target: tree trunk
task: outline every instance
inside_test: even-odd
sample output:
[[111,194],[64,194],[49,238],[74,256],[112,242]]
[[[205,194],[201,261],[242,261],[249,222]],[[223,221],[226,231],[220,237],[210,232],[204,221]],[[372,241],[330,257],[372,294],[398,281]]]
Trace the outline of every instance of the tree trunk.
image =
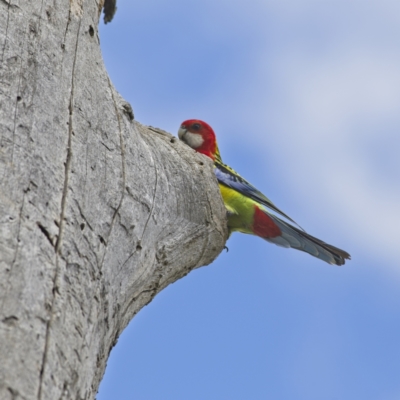
[[93,399],[104,371],[109,352],[131,318],[161,290],[194,269],[211,262],[223,248],[227,235],[225,212],[210,162],[165,132],[143,126],[134,121],[129,105],[122,100],[112,85],[104,68],[100,51],[97,27],[102,4],[92,0],[0,0],[0,399]]

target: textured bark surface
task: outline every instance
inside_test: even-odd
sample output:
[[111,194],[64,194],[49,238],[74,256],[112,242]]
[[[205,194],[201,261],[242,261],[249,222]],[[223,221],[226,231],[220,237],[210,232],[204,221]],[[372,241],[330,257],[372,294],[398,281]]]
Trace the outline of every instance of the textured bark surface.
[[167,133],[143,126],[133,120],[127,105],[115,91],[104,68],[99,46],[97,27],[102,5],[93,0],[0,0],[0,399],[93,399],[104,371],[109,352],[130,319],[162,289],[197,267],[210,263],[223,248],[227,234],[224,208],[210,163]]

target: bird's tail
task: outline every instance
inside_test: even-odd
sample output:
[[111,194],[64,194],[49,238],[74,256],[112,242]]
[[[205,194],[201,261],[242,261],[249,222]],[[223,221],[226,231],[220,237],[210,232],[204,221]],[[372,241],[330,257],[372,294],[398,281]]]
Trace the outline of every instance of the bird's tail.
[[281,231],[281,235],[274,237],[269,237],[264,239],[281,246],[294,248],[308,253],[330,264],[338,265],[339,266],[345,264],[345,259],[350,259],[350,255],[345,251],[324,242],[308,234],[300,229],[289,224],[274,215],[268,213],[268,216],[272,218]]

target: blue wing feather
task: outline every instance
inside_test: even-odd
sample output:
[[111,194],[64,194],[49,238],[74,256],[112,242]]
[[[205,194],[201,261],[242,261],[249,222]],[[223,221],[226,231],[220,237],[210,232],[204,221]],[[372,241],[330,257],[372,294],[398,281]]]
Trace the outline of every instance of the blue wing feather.
[[224,164],[217,159],[215,162],[215,174],[219,183],[231,188],[244,195],[261,204],[267,208],[279,214],[296,225],[301,229],[302,229],[297,223],[273,204],[271,200],[270,200],[247,181],[243,178],[235,171],[230,167]]

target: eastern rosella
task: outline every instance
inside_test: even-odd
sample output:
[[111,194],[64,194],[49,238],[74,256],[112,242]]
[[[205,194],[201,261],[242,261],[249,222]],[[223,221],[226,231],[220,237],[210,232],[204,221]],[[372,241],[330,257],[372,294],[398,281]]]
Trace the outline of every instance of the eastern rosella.
[[328,244],[308,234],[289,217],[280,210],[265,196],[230,167],[222,163],[214,131],[208,124],[200,120],[193,119],[182,122],[178,132],[179,139],[197,151],[211,158],[214,162],[216,175],[227,212],[229,232],[237,231],[255,235],[280,246],[294,248],[308,253],[330,264],[343,265],[350,256],[347,252]]

